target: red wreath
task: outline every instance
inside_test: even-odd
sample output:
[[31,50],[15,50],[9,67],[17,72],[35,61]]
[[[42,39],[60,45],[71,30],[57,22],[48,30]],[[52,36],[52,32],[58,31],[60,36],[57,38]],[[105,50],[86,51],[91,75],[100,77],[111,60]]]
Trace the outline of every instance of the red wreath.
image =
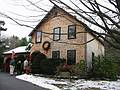
[[45,41],[42,46],[44,50],[48,51],[50,48],[50,42],[49,41]]

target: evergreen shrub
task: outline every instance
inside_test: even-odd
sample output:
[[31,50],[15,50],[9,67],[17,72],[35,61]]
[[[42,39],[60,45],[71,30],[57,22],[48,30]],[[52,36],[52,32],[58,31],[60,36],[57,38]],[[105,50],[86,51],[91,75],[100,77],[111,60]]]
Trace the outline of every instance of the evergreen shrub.
[[48,58],[43,60],[42,60],[40,64],[40,73],[48,75],[52,75],[56,74],[57,68],[57,66],[59,66],[61,62],[62,64],[62,59],[58,59]]
[[116,65],[112,60],[112,59],[104,57],[98,57],[100,58],[95,58],[93,65],[92,76],[98,78],[103,79],[116,80],[117,80],[117,72]]
[[34,51],[31,55],[32,64],[31,67],[31,72],[34,74],[40,74],[40,64],[43,59],[45,60],[47,58],[46,55],[45,55],[39,51]]

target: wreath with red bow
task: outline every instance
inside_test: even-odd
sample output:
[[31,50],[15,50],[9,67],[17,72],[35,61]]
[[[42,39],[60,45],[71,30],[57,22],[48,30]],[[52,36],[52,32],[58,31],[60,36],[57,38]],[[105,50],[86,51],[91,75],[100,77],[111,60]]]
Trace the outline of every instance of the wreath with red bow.
[[42,46],[44,50],[49,50],[50,48],[50,42],[49,41],[45,41]]

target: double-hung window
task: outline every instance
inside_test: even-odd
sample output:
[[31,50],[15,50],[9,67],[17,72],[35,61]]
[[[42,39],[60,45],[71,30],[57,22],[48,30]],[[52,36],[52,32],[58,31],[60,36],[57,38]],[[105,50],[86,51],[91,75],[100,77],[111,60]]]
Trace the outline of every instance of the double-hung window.
[[55,28],[53,30],[53,40],[56,41],[60,40],[60,38],[61,28],[59,27]]
[[76,63],[76,50],[67,50],[67,63],[68,65],[72,65]]
[[74,25],[69,25],[68,28],[68,39],[75,39],[76,37],[76,26]]
[[57,59],[61,58],[60,57],[60,51],[52,51],[52,58]]
[[38,32],[40,31],[36,32],[36,43],[41,43],[42,41],[42,32]]

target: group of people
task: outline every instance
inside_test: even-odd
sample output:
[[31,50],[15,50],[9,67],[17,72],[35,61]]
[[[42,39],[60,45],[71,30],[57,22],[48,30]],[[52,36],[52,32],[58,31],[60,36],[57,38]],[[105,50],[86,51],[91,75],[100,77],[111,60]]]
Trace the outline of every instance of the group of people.
[[27,57],[25,61],[24,59],[23,65],[22,63],[19,59],[16,63],[15,56],[15,52],[13,50],[12,52],[10,64],[10,75],[14,75],[15,71],[16,68],[17,72],[16,70],[17,74],[21,74],[23,72],[27,74],[28,74],[30,69],[28,59]]

